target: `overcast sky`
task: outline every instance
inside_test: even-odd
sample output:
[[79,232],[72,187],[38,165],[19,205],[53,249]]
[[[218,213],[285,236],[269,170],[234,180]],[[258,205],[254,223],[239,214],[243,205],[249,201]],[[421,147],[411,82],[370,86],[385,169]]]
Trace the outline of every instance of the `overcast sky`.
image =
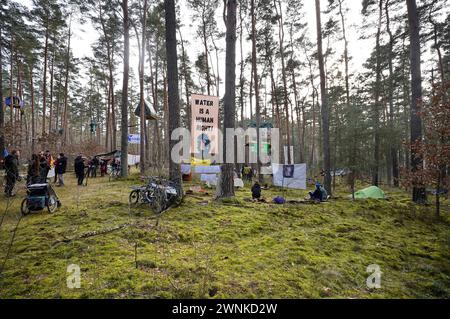
[[[350,72],[361,71],[362,65],[367,59],[375,45],[375,38],[372,37],[366,40],[360,40],[360,27],[369,23],[369,21],[361,15],[361,0],[346,0],[349,10],[346,15],[346,24],[349,47],[349,53],[352,58],[350,65]],[[76,21],[73,25],[73,34],[72,49],[75,57],[80,58],[92,55],[91,45],[97,40],[98,34],[89,22],[82,25]],[[184,0],[177,1],[181,7],[182,17],[181,15],[183,39],[189,42],[187,48],[191,61],[195,61],[197,56],[202,49],[201,41],[195,33],[197,24],[191,20],[192,10],[188,8]],[[304,0],[304,18],[308,25],[308,35],[314,43],[316,38],[315,17],[315,6],[313,0]],[[131,53],[130,62],[135,74],[138,67],[138,50],[136,40],[134,36],[134,30],[131,30],[132,37],[131,42]],[[225,28],[222,17],[223,4],[220,1],[220,6],[216,13],[217,24],[221,31],[225,32]],[[343,41],[333,40],[332,45],[338,59],[343,54]],[[220,73],[222,81],[224,77],[225,55],[224,49],[220,54]],[[250,52],[251,47],[249,42],[244,45],[244,55]],[[21,3],[31,7],[33,0],[17,0]],[[216,43],[223,49],[225,48],[225,39],[223,38]],[[236,63],[240,63],[239,43],[237,43],[237,48]],[[322,10],[326,9],[328,1],[321,0]],[[118,76],[117,80],[121,80],[121,72],[122,66],[118,65]],[[322,25],[324,25],[327,18],[322,14]],[[224,93],[223,82],[220,89],[220,94]],[[276,30],[273,38],[278,39],[278,34]],[[248,73],[246,77],[250,77],[250,70],[247,70]],[[302,53],[298,53],[299,58],[302,59]],[[323,44],[326,50],[327,42]],[[136,80],[133,85],[137,85]],[[213,66],[215,69],[215,62]]]

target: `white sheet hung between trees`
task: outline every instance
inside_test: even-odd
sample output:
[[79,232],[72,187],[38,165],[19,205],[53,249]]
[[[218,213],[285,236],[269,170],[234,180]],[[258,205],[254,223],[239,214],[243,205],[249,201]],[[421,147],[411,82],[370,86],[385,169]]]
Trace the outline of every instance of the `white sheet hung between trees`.
[[140,162],[140,155],[134,155],[128,154],[128,165],[135,165]]
[[[285,165],[279,164],[272,164],[273,174],[273,181],[274,185],[280,187],[284,187],[294,189],[302,189],[302,190],[306,189],[306,164]],[[294,168],[293,172],[292,177],[285,177],[287,172],[284,172],[286,166],[290,166]]]

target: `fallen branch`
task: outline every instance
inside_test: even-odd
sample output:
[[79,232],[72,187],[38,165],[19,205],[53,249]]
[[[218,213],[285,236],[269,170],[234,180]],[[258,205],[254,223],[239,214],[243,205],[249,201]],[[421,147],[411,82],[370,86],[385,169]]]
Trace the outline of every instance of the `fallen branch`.
[[102,230],[90,231],[81,234],[81,235],[71,238],[65,238],[57,241],[52,244],[55,245],[62,242],[67,243],[78,239],[82,239],[91,237],[101,235],[107,234],[130,226],[133,226],[137,223],[125,223],[127,224],[123,224],[103,229]]

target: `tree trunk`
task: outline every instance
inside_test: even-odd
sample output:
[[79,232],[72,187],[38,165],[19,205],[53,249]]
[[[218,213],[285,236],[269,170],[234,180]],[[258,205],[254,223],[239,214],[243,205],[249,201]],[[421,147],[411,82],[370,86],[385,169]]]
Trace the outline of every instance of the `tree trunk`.
[[374,131],[374,162],[372,170],[372,185],[378,186],[379,184],[380,146],[380,135],[379,128],[380,108],[381,74],[381,52],[380,43],[382,16],[383,5],[382,4],[382,0],[379,0],[379,12],[378,27],[376,37],[376,77],[375,90],[374,113],[373,119]]
[[253,78],[255,94],[255,105],[256,117],[257,139],[257,168],[258,180],[263,183],[263,177],[261,173],[260,148],[261,147],[260,142],[260,130],[261,122],[259,90],[259,85],[257,65],[256,31],[256,23],[255,4],[255,0],[251,0],[251,13],[252,35],[252,56],[253,74]]
[[244,125],[244,81],[245,83],[244,76],[244,68],[243,47],[243,20],[244,20],[242,16],[242,6],[239,7],[240,27],[240,32],[239,36],[240,46],[240,74],[239,83],[240,93],[239,98],[240,110],[241,116],[240,115],[241,125],[242,128]]
[[324,186],[327,191],[330,196],[331,194],[331,179],[330,168],[331,164],[330,159],[329,134],[329,114],[327,101],[326,82],[324,67],[324,64],[322,48],[322,37],[320,4],[320,0],[315,0],[316,10],[317,36],[318,51],[318,55],[320,74],[320,78],[321,98],[322,102],[321,108],[323,140],[323,157],[324,181]]
[[42,126],[42,136],[44,136],[46,131],[46,100],[47,96],[46,92],[47,88],[47,70],[48,50],[48,40],[49,36],[48,23],[48,17],[47,19],[47,23],[45,36],[44,57],[43,81],[43,102],[42,100],[43,105]]
[[279,30],[279,41],[281,61],[281,65],[282,77],[284,92],[283,97],[285,117],[286,135],[287,157],[287,163],[291,165],[291,151],[290,153],[291,139],[289,125],[289,103],[288,98],[287,79],[285,66],[284,47],[284,35],[283,20],[281,2],[277,1],[280,7],[278,12],[278,10],[276,1],[274,1],[274,5],[278,16]]
[[[176,27],[176,19],[175,4],[174,0],[165,0],[164,5],[165,3],[166,43],[167,67],[168,95],[169,117],[169,152],[179,142],[170,138],[173,131],[180,127],[180,113],[178,81],[177,50]],[[178,194],[182,195],[182,184],[180,164],[173,161],[175,159],[169,159],[169,173],[170,179],[176,186]]]
[[[389,35],[389,45],[388,47],[389,51],[388,53],[389,57],[388,61],[389,67],[389,81],[388,85],[389,105],[389,124],[392,135],[394,132],[394,89],[393,54],[394,38],[392,32],[390,28],[389,5],[389,0],[387,0],[386,3],[385,8],[387,31]],[[398,159],[397,155],[398,153],[395,142],[391,143],[390,152],[390,162],[391,168],[388,167],[388,171],[390,168],[392,172],[393,184],[395,187],[399,187],[399,168]]]
[[205,62],[205,71],[207,86],[207,95],[211,94],[210,89],[211,91],[211,80],[210,76],[209,63],[208,59],[209,53],[207,42],[206,21],[210,17],[205,17],[205,13],[203,11],[202,18],[202,26],[203,42],[204,50],[205,58],[204,56]]
[[146,119],[146,112],[144,96],[144,73],[145,51],[145,36],[146,22],[147,0],[144,0],[143,16],[142,25],[142,36],[140,57],[139,72],[140,98],[140,171],[143,175],[145,171],[145,158],[146,152],[145,148],[146,138],[145,140],[146,135],[145,133],[146,127],[145,123]]
[[[422,121],[419,114],[422,101],[422,87],[421,66],[420,37],[419,32],[420,24],[419,17],[415,0],[406,0],[407,3],[410,39],[410,53],[411,75],[411,109],[410,114],[411,144],[422,141]],[[424,187],[417,181],[413,181],[413,189],[412,200],[417,203],[424,203],[426,200],[426,195]],[[411,169],[413,173],[420,171],[423,167],[423,160],[420,155],[415,152],[414,147],[411,147]]]
[[2,57],[3,59],[2,52],[3,49],[2,44],[3,41],[2,36],[2,29],[0,26],[0,160],[3,160],[3,153],[5,148],[4,127],[4,120],[3,89],[3,72]]
[[[224,104],[223,139],[223,154],[225,160],[226,158],[227,147],[226,134],[226,128],[235,128],[235,99],[236,61],[236,14],[237,0],[228,0],[226,4],[227,8],[226,15],[226,65],[225,88]],[[216,198],[229,198],[234,197],[234,163],[224,163],[221,168],[221,172],[219,175],[219,179],[216,192]],[[232,145],[227,148],[234,147]]]
[[53,117],[53,94],[54,74],[54,67],[55,53],[55,49],[53,50],[51,66],[50,83],[50,96],[49,115],[49,133],[51,132],[53,123],[52,119]]
[[30,66],[29,73],[30,88],[31,98],[31,139],[32,137],[31,144],[31,151],[34,155],[35,149],[35,114],[34,95],[33,77],[33,73],[32,66]]
[[70,56],[71,34],[71,18],[70,20],[69,29],[68,42],[66,56],[66,61],[65,82],[65,90],[64,94],[65,96],[64,101],[65,99],[64,110],[64,122],[63,126],[64,132],[63,144],[65,145],[67,143],[68,135],[68,88],[69,76],[70,60]]
[[123,81],[122,91],[121,122],[121,176],[124,177],[128,176],[128,92],[129,70],[129,19],[128,4],[128,0],[123,0],[122,3],[123,18],[124,38],[124,58]]

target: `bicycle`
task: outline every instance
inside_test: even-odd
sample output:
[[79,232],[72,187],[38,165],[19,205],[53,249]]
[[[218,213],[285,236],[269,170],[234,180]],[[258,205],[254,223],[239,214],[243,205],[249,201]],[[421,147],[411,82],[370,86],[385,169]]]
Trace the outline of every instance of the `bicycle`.
[[115,166],[117,167],[111,167],[111,170],[109,176],[109,183],[110,181],[118,179],[121,175],[121,167],[119,166]]
[[148,184],[143,186],[133,186],[129,196],[129,201],[130,205],[135,205],[140,202],[149,205],[156,214],[160,214],[165,210],[172,206],[177,206],[181,204],[182,196],[178,192],[174,183],[163,178],[155,177],[150,177],[148,180]]

